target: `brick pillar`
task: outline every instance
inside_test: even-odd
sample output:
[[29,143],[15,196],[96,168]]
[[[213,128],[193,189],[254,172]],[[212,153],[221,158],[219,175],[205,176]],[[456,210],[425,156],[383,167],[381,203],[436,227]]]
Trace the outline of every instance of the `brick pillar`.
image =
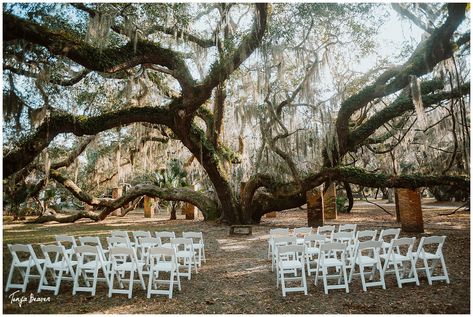
[[[121,187],[117,187],[112,189],[112,198],[115,199],[116,199],[122,196],[123,189]],[[112,215],[117,216],[121,216],[121,208],[117,209],[112,212]]]
[[415,232],[420,233],[424,232],[421,202],[420,192],[416,188],[415,190],[404,188],[400,188],[397,190],[398,194],[398,201],[402,231],[409,232]]
[[144,217],[147,218],[152,218],[154,215],[154,209],[153,207],[154,203],[154,199],[151,197],[145,195],[144,198]]
[[195,218],[195,206],[189,203],[184,203],[182,207],[182,210],[186,217],[184,218],[187,220],[194,220]]
[[322,226],[324,225],[323,196],[319,188],[315,188],[306,192],[307,206],[307,212],[308,226],[315,227]]
[[331,183],[328,188],[323,195],[323,197],[324,215],[325,219],[337,219],[336,195],[336,190],[335,183]]

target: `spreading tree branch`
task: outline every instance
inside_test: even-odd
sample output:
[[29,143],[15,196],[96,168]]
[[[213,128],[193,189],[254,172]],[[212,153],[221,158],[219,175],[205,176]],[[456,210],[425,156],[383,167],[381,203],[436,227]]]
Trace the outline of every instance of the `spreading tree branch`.
[[350,135],[349,122],[352,114],[363,107],[369,102],[373,100],[393,93],[407,86],[409,82],[409,75],[421,76],[431,71],[437,63],[452,56],[454,47],[451,41],[453,33],[465,18],[465,3],[448,3],[448,10],[449,14],[444,24],[433,32],[431,36],[426,40],[420,43],[407,62],[400,66],[388,70],[378,77],[373,84],[366,87],[343,102],[339,111],[336,124],[339,141],[339,148],[341,157],[349,150]]
[[59,134],[62,133],[72,133],[78,136],[87,135],[93,135],[106,130],[136,122],[144,122],[160,124],[169,126],[172,125],[172,113],[168,107],[134,107],[106,113],[101,115],[88,117],[84,116],[78,116],[66,113],[57,113],[48,118],[34,133],[20,142],[19,148],[11,152],[4,156],[4,164],[3,177],[6,178],[27,165]]

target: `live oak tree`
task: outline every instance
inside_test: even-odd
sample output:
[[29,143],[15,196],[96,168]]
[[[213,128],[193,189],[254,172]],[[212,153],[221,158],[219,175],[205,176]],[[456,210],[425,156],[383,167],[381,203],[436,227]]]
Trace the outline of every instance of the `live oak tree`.
[[[395,187],[415,188],[443,185],[469,192],[469,102],[464,97],[469,94],[468,66],[458,67],[469,53],[469,32],[464,31],[466,4],[424,5],[406,10],[408,4],[394,6],[395,10],[425,31],[424,39],[414,48],[405,50],[397,66],[382,61],[372,70],[361,75],[348,67],[350,60],[375,52],[372,34],[384,7],[373,5],[295,4],[76,4],[9,4],[4,6],[4,116],[6,120],[4,151],[4,196],[14,207],[36,195],[50,182],[59,184],[79,200],[95,208],[68,216],[49,215],[38,218],[37,222],[52,221],[71,222],[81,218],[104,219],[114,210],[147,195],[165,200],[189,202],[198,207],[207,219],[220,219],[229,223],[257,223],[265,213],[296,207],[305,203],[305,191],[325,183],[338,182],[376,188]],[[205,190],[195,190],[188,187],[167,187],[140,176],[167,166],[164,162],[176,156],[184,157],[182,164]],[[119,199],[103,198],[104,184],[116,186],[135,177],[132,187]],[[427,157],[400,158],[399,150],[422,146]],[[440,163],[448,161],[440,173],[429,167],[428,155],[437,157]],[[387,159],[393,167],[382,170],[369,166]],[[332,96],[326,94],[328,77],[333,80]],[[366,150],[377,155],[366,162]],[[53,151],[58,143],[62,144],[62,152]],[[246,182],[240,193],[240,181]],[[72,135],[80,139],[71,143]]]

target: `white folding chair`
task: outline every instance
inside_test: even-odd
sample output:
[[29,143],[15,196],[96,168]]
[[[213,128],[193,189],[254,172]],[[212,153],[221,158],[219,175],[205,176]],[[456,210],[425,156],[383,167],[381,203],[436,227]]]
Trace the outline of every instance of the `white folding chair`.
[[158,231],[160,232],[155,232],[155,236],[160,239],[160,246],[167,247],[171,247],[171,239],[177,238],[176,237],[175,232],[171,231]]
[[55,235],[55,239],[58,246],[63,246],[65,251],[65,254],[69,257],[71,261],[73,260],[74,248],[77,246],[76,241],[74,236],[66,235]]
[[296,243],[299,244],[304,244],[304,237],[312,233],[312,227],[298,227],[294,228],[292,233],[297,239]]
[[141,254],[140,238],[147,238],[151,237],[151,235],[149,231],[132,231],[133,240],[135,249],[138,257],[138,259],[142,259],[143,257]]
[[131,241],[126,237],[114,236],[110,237],[108,237],[106,238],[109,250],[113,247],[122,247],[133,248]]
[[384,255],[385,254],[387,253],[393,239],[398,239],[401,229],[399,228],[392,228],[388,229],[385,229],[381,230],[378,240],[383,242],[381,251]]
[[195,269],[195,273],[198,273],[197,268],[197,262],[195,252],[193,248],[193,244],[192,239],[182,238],[171,238],[171,246],[175,249],[176,253],[176,257],[179,263],[182,263],[182,267],[185,268],[187,267],[187,272],[180,272],[179,275],[187,276],[189,281],[191,279],[192,265]]
[[[417,260],[422,260],[423,267],[416,269],[419,270],[424,270],[426,274],[428,281],[429,285],[432,285],[432,281],[440,281],[445,280],[448,285],[450,283],[446,266],[442,250],[446,237],[447,236],[431,236],[429,237],[422,237],[416,252],[413,252],[414,260],[417,265]],[[440,262],[440,270],[439,275],[434,275],[436,267]],[[431,265],[429,265],[429,261],[431,261]]]
[[[9,244],[7,245],[12,257],[9,274],[7,280],[5,291],[6,292],[10,289],[21,289],[24,293],[31,277],[35,277],[37,278],[41,276],[43,270],[42,266],[46,260],[42,259],[38,259],[31,245],[17,244]],[[23,279],[23,283],[13,283],[15,270],[16,269],[19,271],[22,279]],[[31,269],[36,268],[38,275],[31,275]]]
[[[151,294],[160,294],[167,295],[170,299],[172,298],[174,285],[176,283],[180,292],[181,288],[179,270],[179,265],[177,259],[175,250],[173,248],[159,247],[152,247],[149,249],[150,269],[150,273],[148,283],[147,298],[151,298]],[[160,272],[166,272],[170,275],[168,280],[159,279]],[[167,290],[159,289],[159,284],[169,285]]]
[[[413,246],[415,241],[415,237],[411,238],[407,238],[393,239],[388,250],[387,254],[381,254],[380,257],[384,261],[383,270],[384,273],[391,273],[393,270],[388,271],[388,267],[392,265],[393,266],[399,288],[402,288],[402,284],[415,282],[419,286],[419,282],[415,265],[415,260],[412,253]],[[408,274],[407,272],[408,266],[410,266]],[[399,267],[400,265],[402,270],[401,272]]]
[[321,226],[317,228],[317,234],[325,236],[327,242],[333,241],[332,240],[332,236],[335,231],[335,226],[333,225],[324,225],[326,226]]
[[[309,234],[304,237],[304,243],[306,247],[305,251],[307,270],[308,275],[311,276],[311,272],[315,272],[319,255],[320,255],[320,245],[325,242],[325,237],[321,235],[317,234]],[[311,267],[313,263],[314,267]]]
[[103,261],[107,266],[107,268],[109,263],[108,258],[108,249],[103,248],[103,246],[101,242],[99,237],[95,236],[84,236],[78,238],[80,243],[80,245],[85,246],[85,245],[90,246],[97,246]]
[[[101,253],[98,246],[83,245],[75,247],[75,254],[78,259],[74,278],[73,289],[73,296],[78,292],[91,292],[91,296],[95,296],[97,282],[99,279],[106,282],[108,287],[109,285],[108,275],[109,275],[107,267],[103,260]],[[79,275],[83,276],[87,286],[81,286],[79,280]],[[102,270],[103,278],[99,278],[99,270]],[[90,287],[88,282],[92,278],[92,284]],[[91,278],[87,274],[92,274]]]
[[373,241],[377,240],[376,239],[377,234],[377,230],[363,230],[361,231],[357,231],[355,237],[355,242]]
[[357,224],[340,224],[338,228],[338,232],[349,232],[353,233],[353,237],[355,237],[357,228]]
[[[278,246],[276,249],[277,266],[278,270],[277,279],[278,285],[281,283],[282,293],[285,298],[287,292],[303,291],[306,296],[308,291],[305,272],[305,246],[293,244],[294,245]],[[288,287],[286,283],[289,281],[296,281],[301,280],[301,285],[297,287]],[[298,273],[300,269],[300,277]],[[290,273],[290,277],[286,275]]]
[[293,236],[287,235],[289,236],[281,236],[277,235],[279,236],[273,236],[272,241],[272,248],[271,246],[272,252],[272,271],[274,271],[275,266],[277,270],[277,268],[276,261],[277,263],[276,251],[277,247],[295,244],[297,243],[297,238]]
[[148,258],[149,250],[151,247],[155,247],[160,246],[160,242],[159,238],[153,237],[140,237],[138,243],[140,246],[140,257],[138,257],[138,260],[144,262],[148,264]]
[[203,233],[201,232],[183,232],[182,234],[183,238],[188,238],[192,239],[193,243],[193,247],[196,252],[197,250],[198,266],[201,267],[202,263],[202,261],[206,262],[205,253],[205,247],[203,237]]
[[[63,245],[41,245],[41,249],[44,255],[45,260],[38,288],[38,294],[43,290],[49,290],[54,291],[54,295],[58,295],[62,279],[70,280],[74,280],[75,274],[73,267],[78,263],[70,260],[71,256],[67,254]],[[48,272],[52,273],[54,284],[50,286],[48,279]]]
[[347,262],[350,266],[353,262],[355,250],[355,245],[353,232],[346,231],[342,231],[340,232],[333,233],[332,238],[332,242],[336,242],[345,244],[347,247],[345,258]]
[[[333,289],[345,289],[347,294],[349,291],[346,268],[346,261],[345,256],[347,247],[344,243],[328,242],[320,245],[320,255],[317,263],[317,267],[315,279],[315,286],[319,278],[319,272],[321,272],[324,285],[324,290],[325,294],[328,294],[328,290]],[[334,279],[338,279],[338,283],[330,285],[328,283],[328,279]],[[333,274],[330,274],[329,269],[333,268],[337,271]]]
[[[380,241],[368,240],[370,241],[358,242],[356,247],[354,260],[350,270],[349,281],[350,283],[353,277],[356,266],[360,267],[359,268],[359,274],[361,278],[363,289],[366,293],[367,287],[378,286],[382,286],[383,289],[386,289],[384,278],[384,273],[381,265],[380,254],[380,250],[382,246],[382,242]],[[366,283],[365,274],[368,274],[363,270],[367,267],[372,269],[371,273],[370,281],[373,280],[377,270],[379,273],[380,277],[379,281],[367,282]]]
[[[109,288],[108,297],[111,297],[113,293],[123,294],[127,294],[129,299],[132,297],[132,293],[135,280],[134,277],[135,272],[137,273],[140,282],[143,289],[146,290],[146,288],[142,273],[142,269],[143,263],[137,262],[136,254],[133,248],[129,247],[111,247],[109,251],[110,255],[111,267]],[[120,287],[121,288],[114,288],[115,280],[116,276]],[[124,281],[128,282],[128,289],[124,289]],[[126,277],[127,272],[130,278],[126,279]]]
[[268,241],[268,259],[272,259],[273,258],[272,249],[273,241],[272,243],[272,238],[275,236],[286,236],[290,235],[289,230],[289,228],[276,228],[274,229],[270,229]]
[[141,237],[137,240],[139,240],[140,250],[139,254],[140,254],[137,258],[139,263],[144,263],[143,269],[142,270],[142,274],[146,275],[150,273],[150,268],[149,249],[153,247],[157,247],[160,246],[160,242],[159,238],[153,237]]
[[112,230],[110,234],[110,237],[119,237],[126,238],[128,240],[129,244],[131,247],[135,247],[134,242],[130,240],[130,238],[127,231],[121,230]]

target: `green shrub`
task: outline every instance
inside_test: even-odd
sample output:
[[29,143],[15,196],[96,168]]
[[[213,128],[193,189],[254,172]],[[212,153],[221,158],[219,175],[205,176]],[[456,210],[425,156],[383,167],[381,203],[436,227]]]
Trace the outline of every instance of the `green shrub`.
[[337,211],[343,213],[349,212],[348,211],[348,206],[345,206],[345,204],[347,201],[348,200],[347,197],[343,196],[338,196],[336,197],[336,201]]

